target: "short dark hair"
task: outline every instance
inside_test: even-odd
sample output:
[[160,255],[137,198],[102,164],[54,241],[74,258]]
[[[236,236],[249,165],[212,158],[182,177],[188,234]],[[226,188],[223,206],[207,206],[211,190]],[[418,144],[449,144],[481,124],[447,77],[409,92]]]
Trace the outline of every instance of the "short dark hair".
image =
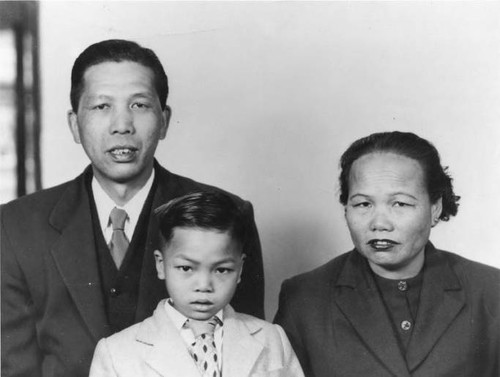
[[428,141],[420,137],[413,133],[394,131],[388,132],[375,133],[360,139],[351,144],[349,148],[343,153],[340,162],[341,173],[339,178],[340,184],[340,200],[341,204],[346,205],[348,200],[349,190],[349,176],[352,165],[355,161],[364,155],[375,152],[389,152],[408,157],[418,162],[423,169],[426,186],[431,202],[434,203],[442,197],[442,211],[440,217],[441,220],[445,221],[449,220],[450,216],[456,216],[458,209],[458,202],[460,198],[454,194],[451,176],[447,172],[448,167],[441,166],[439,153],[435,147]]
[[161,63],[157,56],[151,49],[145,48],[132,41],[117,39],[111,39],[92,44],[83,51],[74,62],[71,75],[71,85],[70,100],[73,111],[77,112],[80,98],[83,90],[84,81],[84,75],[87,69],[95,65],[106,62],[121,62],[126,61],[135,62],[151,69],[154,74],[154,83],[160,102],[162,110],[165,110],[169,89],[167,76]]
[[236,241],[242,250],[246,240],[246,225],[244,212],[234,201],[231,197],[226,194],[219,192],[196,192],[172,200],[156,209],[154,214],[158,222],[161,236],[161,243],[162,249],[172,239],[174,228],[191,228],[216,231],[221,233],[230,232],[232,239]]

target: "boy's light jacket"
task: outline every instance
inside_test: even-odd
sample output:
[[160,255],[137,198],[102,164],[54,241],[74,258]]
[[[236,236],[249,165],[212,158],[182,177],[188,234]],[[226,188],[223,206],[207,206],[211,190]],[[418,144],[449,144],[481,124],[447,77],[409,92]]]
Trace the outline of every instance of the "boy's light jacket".
[[[171,377],[200,377],[200,374],[179,332],[174,326],[164,309],[164,300],[159,303],[152,317],[108,338],[103,339],[98,343],[91,366],[90,377]],[[300,377],[304,376],[296,356],[282,328],[251,316],[235,312],[229,305],[224,310],[224,324],[222,366],[222,376],[227,377],[266,376]]]

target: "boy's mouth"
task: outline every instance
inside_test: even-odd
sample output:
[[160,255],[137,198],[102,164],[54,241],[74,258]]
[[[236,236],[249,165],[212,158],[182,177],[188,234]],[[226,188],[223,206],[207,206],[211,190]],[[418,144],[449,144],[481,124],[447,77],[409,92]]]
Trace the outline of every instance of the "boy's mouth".
[[191,304],[200,305],[214,305],[212,304],[214,303],[209,300],[198,300],[191,302]]
[[197,300],[190,303],[191,305],[195,310],[203,312],[208,310],[214,305],[213,302],[212,302],[208,300]]

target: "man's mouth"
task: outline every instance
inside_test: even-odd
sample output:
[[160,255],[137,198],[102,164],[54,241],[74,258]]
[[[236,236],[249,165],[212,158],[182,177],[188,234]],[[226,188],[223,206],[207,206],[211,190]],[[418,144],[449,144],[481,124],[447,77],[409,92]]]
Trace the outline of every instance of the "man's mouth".
[[124,162],[130,161],[134,158],[136,154],[138,149],[133,147],[125,146],[121,147],[115,147],[109,150],[109,154],[112,156],[115,161]]
[[399,245],[399,243],[395,241],[387,239],[373,239],[369,241],[368,240],[367,244],[377,251],[384,251],[392,249],[394,246]]

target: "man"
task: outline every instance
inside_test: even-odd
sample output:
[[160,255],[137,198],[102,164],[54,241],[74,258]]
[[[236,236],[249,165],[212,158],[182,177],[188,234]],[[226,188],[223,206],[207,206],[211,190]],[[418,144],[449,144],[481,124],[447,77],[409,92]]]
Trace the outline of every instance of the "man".
[[[98,340],[150,316],[160,300],[168,296],[164,285],[156,276],[153,251],[158,248],[158,226],[151,214],[155,208],[173,198],[197,191],[216,191],[220,190],[168,172],[155,161],[154,154],[159,141],[165,138],[171,111],[166,104],[168,93],[168,81],[162,66],[154,52],[130,41],[108,40],[90,46],[76,59],[72,72],[71,103],[72,109],[68,114],[68,121],[74,140],[82,145],[91,162],[90,166],[74,180],[6,204],[2,209],[1,239],[2,263],[2,376],[44,376],[87,376],[93,351]],[[233,196],[245,212],[250,232],[245,248],[245,272],[232,303],[236,310],[263,317],[263,280],[262,257],[251,204]]]

